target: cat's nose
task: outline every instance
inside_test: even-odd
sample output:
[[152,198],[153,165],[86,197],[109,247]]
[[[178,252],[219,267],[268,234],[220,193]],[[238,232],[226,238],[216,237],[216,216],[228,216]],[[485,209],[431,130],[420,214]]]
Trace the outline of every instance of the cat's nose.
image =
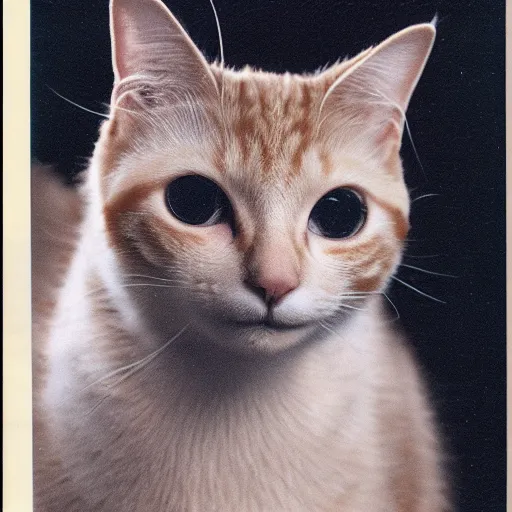
[[300,265],[298,256],[294,247],[285,236],[278,236],[275,231],[265,231],[255,241],[251,251],[247,253],[246,266],[246,283],[252,291],[258,295],[269,306],[274,305],[280,301],[288,294],[300,286]]
[[278,302],[285,296],[299,286],[299,278],[297,274],[293,272],[283,273],[277,269],[272,272],[260,272],[256,275],[250,277],[247,281],[247,283],[252,290],[263,299],[266,304],[275,304]]

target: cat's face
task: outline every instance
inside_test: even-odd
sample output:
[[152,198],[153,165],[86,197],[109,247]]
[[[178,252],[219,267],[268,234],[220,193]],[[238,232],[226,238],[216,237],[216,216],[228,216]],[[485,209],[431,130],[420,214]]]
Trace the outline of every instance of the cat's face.
[[398,154],[403,124],[403,113],[432,44],[433,30],[428,24],[405,31],[376,48],[313,77],[281,76],[247,70],[235,72],[207,65],[186,35],[159,1],[141,1],[144,11],[134,9],[135,1],[119,0],[112,5],[116,81],[111,119],[104,125],[96,154],[99,169],[98,180],[107,239],[115,255],[115,273],[144,321],[165,339],[186,323],[212,340],[240,350],[276,351],[295,344],[317,331],[331,328],[364,307],[366,298],[382,291],[397,266],[408,227],[408,198]]

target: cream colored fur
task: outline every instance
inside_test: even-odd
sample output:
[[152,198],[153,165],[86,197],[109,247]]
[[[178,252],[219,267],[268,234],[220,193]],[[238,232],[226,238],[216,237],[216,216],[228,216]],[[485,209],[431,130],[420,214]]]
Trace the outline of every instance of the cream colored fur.
[[[374,49],[314,77],[281,76],[246,70],[238,73],[207,64],[173,17],[158,0],[115,0],[111,6],[116,79],[111,117],[102,128],[84,190],[87,206],[77,247],[62,287],[48,246],[65,255],[71,246],[34,245],[35,305],[58,289],[57,305],[37,310],[36,321],[52,328],[35,330],[36,360],[49,359],[35,374],[35,505],[38,512],[254,512],[440,512],[448,510],[441,452],[428,398],[410,353],[382,311],[381,294],[400,260],[409,204],[398,155],[404,112],[432,45],[433,29],[427,25],[409,28]],[[217,180],[228,191],[244,227],[243,240],[233,242],[224,225],[201,228],[181,225],[165,208],[160,182],[168,181],[190,169]],[[342,243],[313,237],[302,247],[311,206],[327,191],[348,182],[368,191],[369,217],[360,235]],[[246,272],[270,276],[276,269],[301,281],[275,308],[276,319],[289,329],[245,328],[236,322],[259,317],[266,307],[244,284]],[[50,209],[54,218],[76,219],[68,203]],[[74,230],[55,230],[73,246]],[[355,291],[365,296],[359,302],[343,302]],[[40,188],[54,194],[59,186],[45,181]],[[38,238],[48,225],[34,225]],[[261,128],[264,118],[272,119],[271,128]],[[385,64],[396,63],[391,79]]]

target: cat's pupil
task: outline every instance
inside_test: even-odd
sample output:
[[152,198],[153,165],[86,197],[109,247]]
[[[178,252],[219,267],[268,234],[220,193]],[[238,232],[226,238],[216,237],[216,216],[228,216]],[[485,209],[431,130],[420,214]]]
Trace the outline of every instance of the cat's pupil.
[[220,188],[212,181],[204,177],[196,175],[188,175],[180,177],[173,181],[167,186],[166,193],[166,200],[168,208],[176,218],[185,223],[193,225],[212,225],[226,220],[226,215],[229,208],[229,202],[226,196]]
[[364,223],[366,218],[366,207],[361,197],[353,190],[346,188],[339,188],[329,192],[318,201],[311,212],[309,220],[309,229],[315,233],[328,238],[345,238],[353,235],[360,230]]

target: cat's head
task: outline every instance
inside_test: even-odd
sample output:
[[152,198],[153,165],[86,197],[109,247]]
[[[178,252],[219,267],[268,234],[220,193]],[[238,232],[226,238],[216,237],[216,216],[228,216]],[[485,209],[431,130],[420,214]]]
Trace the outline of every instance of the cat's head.
[[111,23],[115,77],[110,119],[104,124],[95,155],[96,167],[93,177],[106,237],[113,256],[109,271],[139,314],[164,340],[186,323],[210,339],[243,350],[276,351],[295,344],[313,332],[344,321],[364,306],[366,299],[383,290],[399,262],[408,227],[409,201],[399,154],[406,107],[433,45],[435,30],[431,24],[416,25],[398,33],[376,47],[315,75],[279,75],[252,70],[232,71],[217,65],[209,65],[174,17],[159,0],[111,0]]

